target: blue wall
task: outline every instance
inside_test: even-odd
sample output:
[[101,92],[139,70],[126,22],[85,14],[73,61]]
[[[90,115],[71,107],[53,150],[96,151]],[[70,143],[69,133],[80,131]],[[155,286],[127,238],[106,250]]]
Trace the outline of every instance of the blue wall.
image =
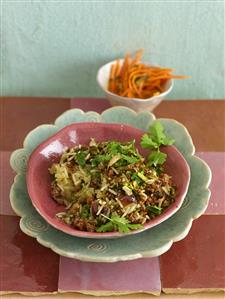
[[145,49],[144,60],[175,68],[178,74],[188,74],[192,78],[175,82],[175,86],[170,98],[176,99],[203,98],[225,98],[224,85],[224,2],[210,1],[179,1],[85,1],[3,1],[1,12],[2,27],[1,32],[1,65],[2,95],[65,96],[103,96],[96,82],[96,72],[101,65],[115,58],[123,56],[127,51],[133,52],[141,47]]

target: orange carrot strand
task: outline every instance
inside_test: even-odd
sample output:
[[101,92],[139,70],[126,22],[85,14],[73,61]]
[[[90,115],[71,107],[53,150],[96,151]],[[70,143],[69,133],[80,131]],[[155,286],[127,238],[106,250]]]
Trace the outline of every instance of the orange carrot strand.
[[129,53],[127,53],[121,66],[120,60],[116,60],[116,63],[111,66],[109,79],[108,86],[109,91],[115,93],[124,97],[131,98],[136,97],[142,99],[146,99],[163,92],[165,88],[165,82],[170,79],[182,79],[189,78],[189,76],[181,75],[175,75],[171,73],[174,71],[172,68],[163,68],[156,66],[146,65],[140,61],[143,55],[143,49],[136,52],[135,56],[132,60]]

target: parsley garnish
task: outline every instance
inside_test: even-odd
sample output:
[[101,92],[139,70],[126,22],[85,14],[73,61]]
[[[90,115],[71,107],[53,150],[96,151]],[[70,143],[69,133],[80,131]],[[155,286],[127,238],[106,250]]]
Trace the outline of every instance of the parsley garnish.
[[148,159],[148,164],[151,166],[152,165],[156,166],[160,164],[160,165],[164,163],[166,160],[167,155],[164,153],[159,151],[159,150],[157,151],[153,151],[149,154]]
[[76,160],[78,164],[82,167],[86,164],[86,160],[85,159],[87,155],[87,152],[86,151],[82,151],[76,154]]
[[131,178],[134,182],[135,180],[138,185],[142,183],[142,181],[138,175],[137,173],[133,173],[131,177]]
[[165,135],[164,131],[164,127],[162,125],[159,121],[155,121],[153,125],[149,128],[149,132],[148,133],[143,135],[141,139],[141,144],[142,148],[148,148],[152,150],[148,157],[148,165],[153,166],[162,165],[166,160],[167,155],[164,153],[160,151],[160,146],[164,145],[164,146],[168,145],[172,145],[175,141],[175,140]]
[[111,155],[107,153],[108,154],[102,155],[96,155],[93,159],[92,157],[91,163],[93,167],[96,167],[98,164],[110,161],[110,160],[112,157]]
[[163,209],[161,207],[153,206],[148,206],[146,207],[148,211],[148,212],[158,215],[160,215],[162,213]]
[[138,162],[141,158],[135,146],[135,141],[131,141],[126,144],[121,144],[120,142],[116,141],[112,141],[107,143],[107,145],[105,154],[99,155],[97,155],[91,160],[92,166],[96,167],[99,163],[103,162],[102,163],[108,162],[114,157],[120,155],[121,159],[114,164],[117,166],[125,166],[129,164],[133,164]]
[[136,157],[132,156],[124,155],[123,153],[122,158],[128,162],[128,164],[133,164],[139,161],[140,159]]
[[86,219],[89,217],[90,213],[90,209],[89,205],[86,204],[82,206],[81,213],[80,214],[81,218]]
[[120,217],[116,215],[111,216],[111,218],[108,217],[103,214],[100,214],[104,217],[110,221],[105,224],[101,225],[96,231],[99,232],[104,232],[115,231],[113,230],[118,231],[121,233],[127,233],[131,231],[132,230],[140,229],[144,227],[140,224],[133,224],[129,223],[129,220],[124,217]]

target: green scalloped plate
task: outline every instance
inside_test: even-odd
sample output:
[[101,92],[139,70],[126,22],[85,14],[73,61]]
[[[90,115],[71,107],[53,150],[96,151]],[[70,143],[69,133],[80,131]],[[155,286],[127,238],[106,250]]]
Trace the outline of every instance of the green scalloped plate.
[[10,161],[12,167],[17,173],[10,192],[10,199],[13,210],[21,217],[20,224],[21,230],[26,234],[36,238],[38,242],[44,246],[48,247],[60,255],[84,261],[103,262],[114,262],[118,261],[131,260],[144,257],[153,257],[161,255],[169,249],[173,243],[182,239],[187,235],[191,227],[193,220],[203,214],[207,207],[210,196],[210,190],[208,189],[211,179],[211,172],[207,164],[199,158],[194,155],[195,149],[190,136],[187,130],[183,125],[172,119],[159,119],[164,126],[167,134],[176,140],[175,145],[184,156],[190,167],[191,171],[191,179],[187,195],[181,208],[170,218],[155,227],[141,233],[117,239],[88,239],[71,236],[53,228],[38,214],[32,204],[27,191],[26,180],[26,167],[28,159],[31,153],[39,144],[62,128],[72,123],[79,122],[91,122],[120,123],[127,124],[140,129],[147,130],[150,124],[155,120],[155,116],[149,112],[145,112],[137,113],[125,107],[114,107],[106,110],[101,114],[92,111],[86,113],[79,109],[72,109],[65,112],[57,118],[54,125],[42,125],[31,131],[24,140],[24,147],[13,152]]

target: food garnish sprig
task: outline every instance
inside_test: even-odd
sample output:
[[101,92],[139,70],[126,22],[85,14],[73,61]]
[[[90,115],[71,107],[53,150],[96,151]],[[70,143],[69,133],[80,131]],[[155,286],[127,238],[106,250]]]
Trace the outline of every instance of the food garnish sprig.
[[163,126],[159,121],[155,121],[152,126],[150,126],[148,133],[144,134],[141,139],[141,147],[145,149],[150,149],[151,151],[147,158],[149,167],[150,166],[154,166],[155,167],[160,166],[165,163],[167,156],[167,154],[161,151],[160,152],[160,147],[163,146],[167,146],[172,145],[175,141],[175,140],[165,135]]

